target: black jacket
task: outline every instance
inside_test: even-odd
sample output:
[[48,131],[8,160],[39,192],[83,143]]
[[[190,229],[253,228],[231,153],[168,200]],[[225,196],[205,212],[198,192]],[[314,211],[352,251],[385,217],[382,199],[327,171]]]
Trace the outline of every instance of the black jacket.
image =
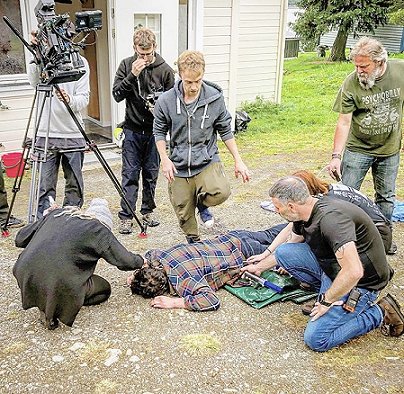
[[136,60],[137,56],[136,54],[121,61],[116,73],[112,93],[116,102],[120,102],[126,98],[125,122],[124,123],[125,127],[133,131],[143,131],[151,134],[153,127],[153,115],[147,108],[145,104],[145,98],[150,94],[154,92],[162,92],[171,89],[174,85],[174,72],[159,54],[156,54],[156,58],[154,62],[148,66],[140,73],[139,77],[135,77],[131,71],[132,63]]
[[93,274],[99,259],[103,258],[109,263],[124,271],[140,268],[143,264],[142,256],[130,252],[120,243],[109,229],[96,219],[84,219],[67,215],[58,216],[63,210],[57,209],[41,219],[22,228],[17,234],[15,241],[16,246],[25,248],[18,258],[13,269],[13,273],[21,290],[22,304],[24,309],[35,307],[44,312],[48,320],[58,319],[68,326],[72,325],[78,312],[83,305],[87,289],[86,285],[88,280]]

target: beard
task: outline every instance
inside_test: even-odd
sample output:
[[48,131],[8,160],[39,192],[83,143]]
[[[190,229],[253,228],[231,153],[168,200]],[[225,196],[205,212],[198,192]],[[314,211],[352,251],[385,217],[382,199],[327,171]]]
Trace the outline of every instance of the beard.
[[375,84],[377,77],[378,79],[381,75],[383,70],[383,63],[382,65],[375,68],[371,74],[363,73],[357,73],[358,78],[360,86],[364,89],[367,90],[371,89]]

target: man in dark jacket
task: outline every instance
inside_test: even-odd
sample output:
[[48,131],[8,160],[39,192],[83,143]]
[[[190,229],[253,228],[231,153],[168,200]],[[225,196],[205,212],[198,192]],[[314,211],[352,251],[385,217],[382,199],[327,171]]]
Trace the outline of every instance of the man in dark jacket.
[[[158,175],[160,161],[152,131],[154,104],[160,94],[174,86],[174,73],[161,56],[156,53],[156,35],[148,28],[138,28],[134,34],[134,55],[123,60],[116,73],[113,88],[113,97],[118,103],[126,99],[126,110],[123,130],[124,138],[122,149],[122,187],[126,197],[134,211],[136,207],[140,174],[142,174],[142,204],[140,209],[144,222],[151,227],[157,226],[159,222],[153,219],[151,215],[156,206],[155,201],[155,191]],[[133,216],[123,199],[120,204],[122,209],[118,215],[121,220],[119,232],[123,234],[128,234],[132,232],[132,222]]]
[[[161,157],[163,174],[169,182],[169,196],[180,225],[189,243],[199,240],[198,227],[194,210],[198,209],[201,220],[207,228],[213,226],[214,220],[208,208],[222,203],[230,196],[230,185],[224,174],[224,169],[219,157],[217,143],[217,132],[235,160],[235,177],[241,176],[244,182],[249,181],[249,173],[239,154],[234,136],[231,130],[231,116],[226,108],[221,88],[213,83],[203,80],[205,65],[203,54],[196,51],[185,51],[180,56],[177,62],[180,79],[173,89],[163,94],[156,103],[153,131],[155,136],[158,151]],[[169,132],[170,138],[170,154],[166,153],[166,137]]]
[[142,256],[129,252],[115,237],[111,231],[112,223],[112,216],[105,200],[99,198],[92,200],[87,211],[83,212],[78,207],[57,208],[39,220],[26,226],[19,231],[15,240],[15,246],[25,248],[18,258],[13,269],[13,273],[16,278],[21,291],[23,309],[36,307],[40,310],[44,325],[49,329],[56,329],[59,320],[71,327],[82,305],[94,305],[105,301],[110,297],[111,287],[108,281],[94,273],[98,260],[102,258],[119,269],[125,271],[141,268],[144,262]]

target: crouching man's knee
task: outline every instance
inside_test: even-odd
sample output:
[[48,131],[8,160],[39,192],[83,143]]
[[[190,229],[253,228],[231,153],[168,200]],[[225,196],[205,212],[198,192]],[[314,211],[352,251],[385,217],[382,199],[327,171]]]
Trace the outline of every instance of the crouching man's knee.
[[304,343],[312,350],[318,352],[325,352],[336,346],[331,343],[331,337],[326,335],[323,330],[316,330],[315,328],[311,327],[310,322],[306,329],[304,335]]

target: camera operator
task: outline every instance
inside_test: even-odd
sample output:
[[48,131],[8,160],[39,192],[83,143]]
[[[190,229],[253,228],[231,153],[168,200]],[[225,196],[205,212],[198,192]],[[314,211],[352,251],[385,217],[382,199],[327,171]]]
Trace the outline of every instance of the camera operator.
[[[112,91],[114,99],[118,102],[126,99],[126,107],[123,131],[124,135],[122,150],[122,187],[126,197],[131,206],[135,211],[139,186],[140,173],[142,177],[142,202],[140,210],[144,223],[152,227],[159,225],[159,222],[152,218],[152,212],[156,208],[155,199],[155,193],[160,161],[152,131],[153,127],[153,115],[154,105],[159,93],[166,91],[174,86],[174,72],[160,55],[156,53],[156,36],[150,29],[140,28],[135,31],[133,38],[135,55],[122,60],[116,73]],[[118,215],[121,221],[119,230],[120,234],[130,234],[132,230],[132,223],[133,215],[122,199],[121,204],[121,210]]]
[[[40,182],[38,213],[38,218],[42,217],[43,213],[50,205],[49,196],[56,200],[56,190],[59,167],[61,162],[66,183],[63,206],[74,206],[81,207],[83,203],[84,181],[83,183],[82,169],[84,158],[85,141],[73,119],[68,112],[61,95],[63,96],[84,128],[81,112],[88,105],[90,88],[89,83],[89,68],[87,60],[79,55],[84,64],[85,74],[76,81],[67,82],[58,84],[61,94],[54,90],[57,100],[53,99],[45,101],[45,105],[38,129],[35,144],[38,149],[45,148],[46,137],[48,132],[48,152],[46,160],[43,164]],[[30,64],[28,70],[28,78],[34,88],[40,81],[40,67],[35,64]],[[36,32],[31,32],[31,45],[38,45]],[[50,119],[48,119],[49,107],[51,108]]]

